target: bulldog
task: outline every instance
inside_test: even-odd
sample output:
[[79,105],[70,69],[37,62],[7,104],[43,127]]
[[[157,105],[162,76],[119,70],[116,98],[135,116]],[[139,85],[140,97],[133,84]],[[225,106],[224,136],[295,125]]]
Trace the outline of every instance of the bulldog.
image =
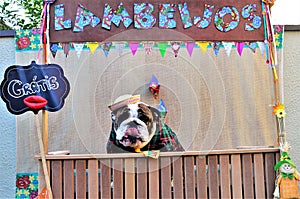
[[139,96],[134,96],[110,106],[111,114],[112,125],[108,142],[107,143],[107,153],[142,152],[140,151],[159,150],[164,152],[169,151],[184,151],[182,145],[180,144],[176,135],[161,119],[159,110],[140,101]]

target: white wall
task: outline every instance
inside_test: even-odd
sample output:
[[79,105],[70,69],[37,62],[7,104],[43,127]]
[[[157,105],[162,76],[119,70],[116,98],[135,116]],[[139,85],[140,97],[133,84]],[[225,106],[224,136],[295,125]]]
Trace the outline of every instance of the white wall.
[[[16,121],[15,116],[11,114],[7,111],[5,103],[0,99],[0,160],[0,198],[3,199],[15,198],[16,176]],[[2,81],[4,76],[4,72],[7,67],[15,64],[15,54],[14,37],[0,37],[0,80]]]

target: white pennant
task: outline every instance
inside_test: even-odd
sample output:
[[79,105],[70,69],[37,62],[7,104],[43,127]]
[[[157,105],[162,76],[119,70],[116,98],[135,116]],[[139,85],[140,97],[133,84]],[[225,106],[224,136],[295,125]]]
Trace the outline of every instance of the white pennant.
[[73,43],[73,46],[75,50],[78,57],[79,58],[82,52],[84,45],[84,43]]
[[119,42],[115,44],[115,45],[118,50],[119,57],[120,56],[121,56],[123,52],[123,50],[125,46],[126,45],[122,42]]
[[266,47],[265,43],[263,42],[257,42],[259,48],[262,56],[264,56],[265,51]]
[[234,44],[234,42],[222,42],[224,48],[226,52],[227,56],[230,56],[231,51],[232,47]]

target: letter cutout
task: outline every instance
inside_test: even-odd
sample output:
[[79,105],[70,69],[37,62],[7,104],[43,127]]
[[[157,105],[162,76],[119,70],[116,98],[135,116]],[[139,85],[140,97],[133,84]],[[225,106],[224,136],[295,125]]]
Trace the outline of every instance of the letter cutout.
[[251,5],[247,5],[242,8],[242,17],[247,20],[251,22],[250,23],[246,23],[245,26],[245,30],[248,31],[252,31],[257,29],[261,27],[262,23],[262,18],[254,14],[253,12],[256,12],[256,4],[249,4]]
[[201,29],[205,29],[206,28],[210,25],[212,18],[213,11],[214,7],[214,5],[205,4],[204,12],[202,20],[200,16],[194,16],[194,25],[199,28]]
[[59,4],[54,6],[55,20],[55,30],[60,30],[67,29],[71,28],[71,19],[65,20],[64,19],[64,6],[63,4]]
[[[236,8],[232,6],[226,6],[219,9],[218,9],[215,15],[214,22],[217,29],[218,30],[222,32],[228,32],[235,29],[238,26],[239,22],[239,14]],[[231,17],[231,22],[225,22],[224,19],[225,15],[228,15],[228,13]]]
[[176,4],[159,4],[159,26],[160,28],[164,28],[168,29],[175,28],[176,26],[176,22],[174,18],[174,13],[176,10]]
[[100,23],[100,19],[97,17],[91,12],[83,6],[84,5],[79,4],[77,10],[77,12],[75,20],[75,24],[73,30],[73,32],[81,32],[83,31],[83,27],[89,25],[93,27],[94,27]]
[[146,3],[141,3],[139,4],[135,3],[134,6],[134,27],[138,29],[147,29],[151,28],[155,25],[156,21],[156,19],[154,15],[152,15],[153,9],[154,11],[154,7],[152,4]]
[[102,23],[102,27],[108,30],[112,29],[111,28],[111,23],[113,23],[118,27],[121,21],[122,21],[125,27],[127,28],[131,25],[132,21],[132,20],[129,15],[123,4],[124,3],[120,3],[117,10],[112,9],[109,4],[105,4],[104,11],[104,13]]
[[185,29],[191,27],[193,25],[192,22],[188,8],[186,1],[184,4],[178,4],[178,8],[181,16],[181,19],[183,23]]

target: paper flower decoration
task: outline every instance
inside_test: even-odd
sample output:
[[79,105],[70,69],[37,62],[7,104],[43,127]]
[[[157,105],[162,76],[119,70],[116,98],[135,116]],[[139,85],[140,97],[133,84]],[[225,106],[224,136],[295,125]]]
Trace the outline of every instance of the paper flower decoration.
[[153,95],[156,100],[158,97],[159,92],[160,88],[160,84],[157,79],[153,74],[152,77],[152,78],[149,85],[149,89]]
[[284,108],[284,104],[282,104],[279,102],[278,101],[274,107],[273,105],[273,114],[277,116],[277,118],[281,118],[285,117],[286,113]]

